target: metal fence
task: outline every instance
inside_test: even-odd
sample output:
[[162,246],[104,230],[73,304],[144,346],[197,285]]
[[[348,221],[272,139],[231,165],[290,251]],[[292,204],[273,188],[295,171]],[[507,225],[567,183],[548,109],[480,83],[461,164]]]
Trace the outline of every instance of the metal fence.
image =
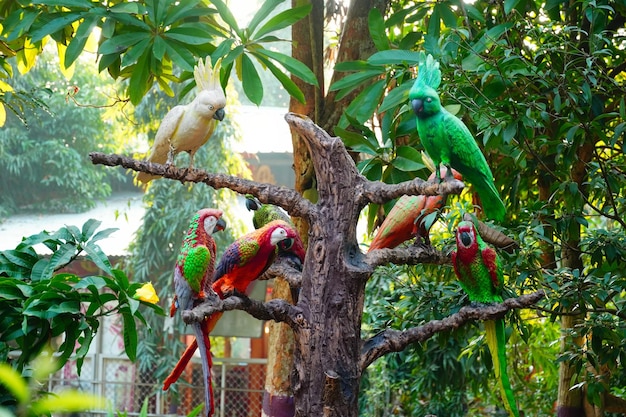
[[[141,373],[133,363],[124,358],[101,355],[94,355],[85,359],[80,376],[76,374],[76,367],[69,363],[49,380],[48,391],[59,392],[67,388],[73,388],[107,398],[109,410],[97,410],[88,414],[92,416],[101,416],[113,410],[113,415],[122,412],[129,416],[138,415],[146,398],[149,398],[148,407],[148,414],[153,416],[166,415],[174,415],[185,416],[204,401],[204,389],[201,364],[195,361],[184,372],[177,383],[166,393],[161,390],[162,381],[157,381],[152,373]],[[216,411],[215,415],[221,417],[257,417],[261,415],[262,396],[265,379],[267,359],[247,359],[213,358],[213,383]]]

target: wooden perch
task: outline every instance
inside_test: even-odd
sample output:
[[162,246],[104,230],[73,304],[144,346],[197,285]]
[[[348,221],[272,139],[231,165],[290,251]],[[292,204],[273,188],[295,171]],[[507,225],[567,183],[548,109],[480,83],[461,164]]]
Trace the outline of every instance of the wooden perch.
[[99,164],[109,166],[119,166],[139,172],[144,172],[184,182],[204,183],[216,189],[227,188],[244,195],[253,193],[263,204],[273,204],[281,207],[293,216],[307,218],[313,209],[313,205],[294,190],[287,187],[252,181],[225,174],[214,174],[198,169],[178,168],[173,165],[166,165],[149,162],[115,154],[106,154],[98,152],[91,152],[89,156],[93,164]]
[[388,353],[402,351],[410,344],[427,340],[437,333],[458,328],[467,323],[474,320],[487,320],[496,318],[501,316],[509,310],[513,309],[526,308],[536,303],[545,296],[545,291],[538,291],[530,294],[523,295],[517,298],[509,298],[498,304],[478,307],[464,306],[460,311],[441,320],[433,320],[423,325],[402,331],[388,329],[380,332],[365,342],[362,347],[360,364],[361,370],[365,370],[373,361]]
[[284,322],[293,327],[306,327],[307,325],[300,309],[281,299],[274,299],[264,303],[247,297],[232,296],[221,300],[218,295],[211,291],[206,294],[205,301],[191,310],[186,310],[182,312],[182,318],[185,323],[201,322],[206,318],[218,312],[228,311],[237,309],[245,311],[252,316],[260,320],[273,320],[279,322]]
[[377,249],[370,252],[365,255],[365,262],[373,268],[382,265],[391,263],[398,264],[414,265],[423,263],[442,264],[450,263],[450,258],[440,251],[429,245],[421,244],[409,246],[405,248],[401,247],[392,249]]

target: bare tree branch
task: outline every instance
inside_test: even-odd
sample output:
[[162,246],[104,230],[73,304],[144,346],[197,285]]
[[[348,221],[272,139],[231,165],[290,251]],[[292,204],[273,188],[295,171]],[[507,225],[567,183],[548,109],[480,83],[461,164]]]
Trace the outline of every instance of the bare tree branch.
[[260,280],[268,280],[274,278],[281,277],[286,280],[291,288],[300,288],[302,281],[302,275],[300,271],[291,266],[286,262],[282,262],[278,260],[273,264],[271,265],[265,273],[258,278]]
[[450,263],[450,258],[440,251],[429,245],[421,244],[415,244],[406,248],[401,247],[393,249],[377,249],[370,252],[365,255],[365,263],[374,268],[378,266],[390,263],[401,265],[403,264],[412,265],[425,263],[438,264],[443,264]]
[[245,297],[232,296],[221,300],[218,295],[213,292],[209,292],[206,296],[205,301],[191,310],[186,310],[182,312],[182,318],[185,323],[201,322],[206,318],[216,313],[225,311],[236,310],[242,310],[259,320],[273,320],[279,322],[285,322],[295,329],[307,326],[307,324],[301,309],[282,299],[274,299],[265,303]]
[[464,182],[455,179],[442,181],[441,183],[429,182],[417,178],[411,181],[407,181],[397,184],[388,184],[377,181],[373,182],[365,179],[363,184],[362,197],[367,201],[364,203],[371,202],[377,204],[383,204],[402,195],[433,195],[460,194],[464,187]]
[[263,203],[273,204],[284,208],[290,215],[309,219],[311,214],[315,210],[314,205],[304,198],[297,192],[287,187],[252,181],[225,174],[214,174],[198,169],[177,168],[173,165],[166,165],[137,160],[129,157],[115,154],[106,154],[98,152],[93,152],[89,155],[93,164],[100,164],[108,166],[119,166],[139,172],[144,172],[184,182],[204,183],[216,189],[228,188],[241,194],[253,194]]
[[402,331],[391,329],[382,331],[365,342],[361,350],[361,370],[365,370],[373,361],[388,353],[402,351],[410,344],[427,340],[437,333],[458,328],[467,323],[474,320],[488,320],[498,318],[509,310],[529,307],[545,297],[545,291],[539,291],[516,298],[505,299],[502,303],[488,306],[475,307],[465,306],[459,312],[451,315],[441,320],[433,320],[423,325]]

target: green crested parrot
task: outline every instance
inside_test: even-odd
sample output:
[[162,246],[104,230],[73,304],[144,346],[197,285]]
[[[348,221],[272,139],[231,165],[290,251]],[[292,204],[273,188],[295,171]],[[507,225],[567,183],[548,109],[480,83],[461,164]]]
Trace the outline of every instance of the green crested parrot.
[[[437,89],[441,81],[441,73],[438,63],[430,54],[419,63],[418,76],[409,93],[410,104],[417,118],[417,130],[422,144],[429,157],[433,160],[438,179],[441,179],[438,168],[440,164],[458,171],[466,181],[472,184],[481,202],[485,215],[492,220],[503,221],[505,214],[505,207],[494,184],[493,175],[485,158],[468,128],[461,120],[446,110],[441,104]],[[452,176],[449,169],[447,177]]]
[[[452,263],[456,274],[461,286],[467,294],[471,302],[484,304],[499,303],[503,300],[501,294],[504,281],[501,263],[500,259],[496,251],[485,243],[472,222],[468,221],[461,221],[458,226],[456,232],[456,238],[457,250],[452,252]],[[505,346],[506,341],[504,319],[485,320],[486,337],[493,363],[494,370],[500,390],[503,403],[510,416],[520,417],[508,376]]]
[[[205,297],[205,292],[210,290],[215,267],[216,245],[212,235],[216,231],[225,229],[226,224],[222,218],[222,210],[207,208],[198,211],[191,220],[180,250],[174,270],[174,283],[175,295],[170,314],[172,315],[178,310],[190,310],[203,301]],[[210,350],[210,343],[209,334],[212,327],[206,322],[191,324],[196,337],[193,346],[199,346],[205,385],[205,406],[208,417],[212,416],[214,412],[213,392],[211,374],[212,358]],[[184,352],[175,369],[182,363],[181,373],[188,361]],[[165,391],[172,382],[167,377],[164,384]]]
[[[198,92],[193,101],[186,105],[178,105],[172,108],[163,119],[157,131],[151,151],[146,161],[169,165],[173,163],[174,156],[181,152],[188,152],[190,156],[189,170],[193,167],[193,158],[198,149],[207,142],[213,133],[218,121],[222,121],[225,116],[226,97],[220,83],[219,73],[222,60],[218,59],[213,67],[208,56],[205,63],[201,58],[194,68],[194,76]],[[140,172],[137,177],[138,182],[146,183],[160,176]]]

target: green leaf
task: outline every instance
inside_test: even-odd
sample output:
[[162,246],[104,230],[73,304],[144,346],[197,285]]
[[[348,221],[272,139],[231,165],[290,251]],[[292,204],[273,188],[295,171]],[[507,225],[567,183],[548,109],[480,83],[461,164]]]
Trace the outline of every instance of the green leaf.
[[402,171],[409,172],[417,171],[426,167],[422,162],[422,158],[421,153],[414,148],[410,146],[399,146],[396,150],[396,158],[392,162],[393,166]]
[[150,33],[143,31],[134,31],[126,34],[118,35],[106,40],[99,46],[98,51],[99,54],[104,55],[112,54],[119,55],[130,47],[140,42],[150,38]]
[[96,409],[102,409],[106,404],[104,400],[97,396],[83,392],[71,389],[66,389],[61,392],[53,395],[52,394],[39,399],[31,404],[31,410],[34,415],[47,415],[51,413],[69,413],[81,411],[90,411]]
[[314,73],[303,63],[287,55],[263,48],[255,51],[258,53],[268,57],[276,61],[288,70],[291,74],[312,85],[318,86],[318,83]]
[[2,22],[3,26],[3,36],[6,36],[6,40],[10,42],[19,38],[29,31],[32,25],[39,15],[39,10],[26,10],[19,8],[12,13]]
[[[149,49],[147,49],[137,62],[135,69],[130,77],[128,90],[130,99],[132,104],[137,105],[141,100],[150,87],[150,72],[148,66],[149,58],[151,54]],[[168,51],[170,49],[168,45]]]
[[341,137],[346,147],[347,147],[353,151],[358,152],[365,153],[373,156],[377,155],[378,144],[373,144],[365,137],[361,134],[356,132],[347,130],[340,127],[335,127],[335,133]]
[[515,9],[518,4],[519,4],[520,0],[505,0],[504,3],[504,8],[505,14],[509,14],[513,9]]
[[122,271],[117,269],[113,269],[113,275],[119,287],[118,290],[121,291],[127,291],[129,287],[129,280],[125,273]]
[[109,260],[107,256],[98,245],[91,242],[85,245],[83,249],[87,254],[87,258],[91,260],[94,264],[104,272],[109,275],[113,275],[112,267]]
[[387,50],[391,47],[389,45],[389,40],[387,39],[384,19],[380,11],[376,8],[372,8],[369,13],[368,17],[368,21],[369,31],[375,46],[379,51]]
[[65,53],[65,64],[66,68],[71,66],[82,52],[87,41],[94,27],[98,24],[100,17],[98,16],[91,16],[85,18],[78,28],[74,37],[69,43]]
[[374,65],[407,65],[410,67],[417,66],[420,55],[420,53],[412,51],[395,49],[393,50],[386,50],[377,52],[368,58],[367,63]]
[[213,34],[206,30],[207,26],[206,24],[194,23],[190,23],[173,28],[165,32],[164,35],[166,38],[170,38],[185,44],[192,45],[203,45],[211,42],[213,38]]
[[195,57],[185,48],[181,46],[178,42],[172,41],[165,44],[167,53],[174,63],[183,69],[183,70],[193,72],[193,68],[195,64]]
[[130,313],[129,309],[124,309],[120,310],[123,321],[123,338],[125,347],[125,351],[130,360],[134,362],[136,360],[137,342],[137,332],[135,323],[133,315]]
[[353,71],[376,70],[382,73],[384,72],[384,68],[380,68],[380,65],[373,65],[366,61],[358,60],[360,61],[348,61],[337,63],[334,68],[335,71],[340,71],[342,72]]
[[254,33],[254,38],[260,38],[270,32],[274,32],[292,25],[303,18],[308,15],[312,8],[312,4],[306,4],[295,8],[291,8],[280,13],[273,17]]
[[346,93],[353,90],[360,85],[365,82],[371,79],[380,77],[384,72],[384,67],[376,70],[368,70],[355,73],[347,75],[339,80],[333,83],[329,88],[330,91],[342,90],[346,89],[348,91]]
[[246,95],[254,104],[258,105],[261,103],[263,96],[263,86],[257,71],[249,57],[245,54],[241,55],[242,77],[242,86]]
[[94,219],[89,219],[83,224],[82,228],[81,241],[83,242],[87,242],[102,223],[101,221]]
[[[129,66],[135,64],[142,55],[151,53],[150,47],[152,43],[152,38],[146,38],[132,47],[128,49],[122,57],[122,66],[124,67]],[[144,68],[140,67],[142,72],[149,74],[150,71],[149,68]]]
[[51,16],[51,20],[40,28],[35,30],[31,33],[31,42],[34,43],[40,42],[45,36],[50,35],[66,27],[82,17],[84,13],[58,13]]
[[216,8],[219,14],[222,19],[231,29],[237,33],[240,38],[242,37],[242,34],[236,21],[236,20],[225,3],[221,0],[212,0],[211,2]]
[[[50,260],[46,258],[42,258],[34,265],[30,273],[30,279],[34,282],[40,281],[40,280],[44,279],[44,275],[49,267]],[[45,277],[48,278],[48,276]]]
[[253,33],[257,27],[275,8],[286,0],[266,0],[252,18],[248,26],[249,33]]
[[304,94],[296,84],[292,81],[290,77],[285,74],[282,70],[275,65],[268,59],[262,55],[254,54],[255,58],[265,65],[270,71],[278,80],[281,84],[291,96],[295,98],[302,103],[305,103],[305,99]]
[[365,88],[346,109],[346,113],[351,115],[356,118],[359,122],[363,123],[372,116],[382,99],[386,86],[386,80],[380,80],[370,85]]
[[381,105],[378,110],[378,113],[382,113],[389,110],[397,107],[408,102],[408,97],[409,91],[414,83],[411,82],[405,82],[396,88],[392,89],[385,97]]
[[55,253],[50,257],[49,263],[46,268],[42,274],[42,279],[46,279],[52,276],[53,272],[67,265],[77,254],[77,248],[75,244],[71,243],[65,243],[59,247]]
[[0,255],[4,256],[9,262],[13,264],[27,269],[31,269],[35,263],[39,260],[39,257],[22,251],[14,250],[8,250],[0,252]]

